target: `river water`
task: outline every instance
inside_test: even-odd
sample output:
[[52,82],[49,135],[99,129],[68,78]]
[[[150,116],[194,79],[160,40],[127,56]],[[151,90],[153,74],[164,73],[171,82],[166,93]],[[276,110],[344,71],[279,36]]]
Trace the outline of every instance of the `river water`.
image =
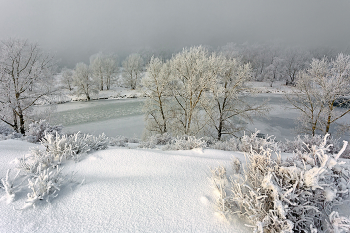
[[[102,100],[86,102],[71,102],[58,105],[57,112],[50,120],[50,124],[62,124],[66,132],[80,131],[84,133],[99,134],[103,132],[108,136],[112,136],[121,135],[129,137],[141,137],[144,129],[144,118],[142,110],[144,99],[125,99],[119,100],[113,99],[111,100]],[[260,103],[268,99],[271,110],[267,117],[254,117],[254,123],[247,123],[247,128],[252,131],[256,129],[260,130],[262,134],[274,135],[277,140],[292,139],[297,135],[294,129],[297,125],[296,120],[299,114],[296,110],[292,109],[290,104],[279,94],[260,94],[253,97],[249,97],[249,102]],[[350,122],[350,114],[342,120]]]

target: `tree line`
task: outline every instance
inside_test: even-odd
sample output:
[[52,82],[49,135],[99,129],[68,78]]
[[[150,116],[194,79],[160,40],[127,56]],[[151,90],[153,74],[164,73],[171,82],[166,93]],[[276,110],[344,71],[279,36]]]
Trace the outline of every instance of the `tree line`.
[[[350,55],[338,54],[333,50],[310,50],[272,45],[250,44],[235,44],[231,43],[216,49],[203,46],[196,46],[171,54],[167,53],[160,54],[150,50],[131,54],[120,63],[118,55],[98,53],[90,57],[90,64],[78,63],[73,70],[65,68],[61,72],[61,84],[74,94],[84,96],[86,100],[90,100],[92,95],[104,90],[109,90],[116,86],[121,86],[142,91],[147,97],[144,108],[147,134],[204,135],[220,140],[227,135],[236,136],[244,129],[246,120],[250,121],[254,115],[265,115],[269,109],[267,103],[257,104],[249,103],[246,98],[255,91],[246,85],[247,81],[269,81],[271,86],[277,80],[284,80],[286,85],[291,85],[292,94],[287,94],[286,99],[300,112],[299,127],[301,132],[312,134],[329,132],[334,125],[345,132],[349,130],[349,123],[340,123],[340,119],[349,113],[349,85]],[[0,59],[0,120],[25,135],[26,123],[30,120],[34,104],[43,99],[48,99],[60,89],[54,81],[56,66],[54,57],[42,51],[38,45],[19,39],[9,39],[1,42]]]

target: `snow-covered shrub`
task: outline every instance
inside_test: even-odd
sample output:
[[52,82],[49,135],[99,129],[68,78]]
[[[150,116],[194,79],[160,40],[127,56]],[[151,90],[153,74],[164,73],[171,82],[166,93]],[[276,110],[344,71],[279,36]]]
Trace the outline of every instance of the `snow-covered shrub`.
[[10,127],[4,123],[0,123],[0,135],[7,136],[14,133],[15,132],[13,128]]
[[228,140],[224,141],[218,141],[213,144],[210,148],[215,149],[229,151],[237,151],[239,143],[236,138],[233,137]]
[[44,169],[44,168],[39,167],[38,174],[28,180],[28,185],[31,190],[31,193],[28,193],[26,203],[23,208],[24,209],[32,206],[35,207],[36,202],[40,200],[45,200],[50,203],[50,199],[57,197],[58,194],[56,192],[60,190],[60,186],[65,183],[67,179],[61,174],[62,169],[57,166],[55,169],[49,168]]
[[339,213],[335,211],[334,211],[329,215],[329,219],[330,223],[328,225],[328,229],[331,231],[329,232],[333,233],[350,232],[350,218],[339,216]]
[[173,139],[170,134],[166,133],[162,134],[159,134],[153,135],[149,137],[140,143],[139,147],[142,148],[154,148],[158,145],[165,145],[171,141]]
[[110,137],[109,144],[109,145],[113,146],[117,146],[124,147],[126,146],[126,143],[128,143],[128,138],[127,138],[123,136],[119,135],[115,137]]
[[88,135],[86,138],[87,140],[87,144],[90,149],[91,150],[95,150],[95,151],[99,150],[103,150],[108,148],[109,143],[109,139],[103,132],[101,135],[97,136],[92,135]]
[[196,148],[206,148],[207,143],[201,138],[198,139],[194,136],[187,136],[186,135],[179,137],[179,136],[171,140],[168,144],[163,147],[163,150],[190,150]]
[[65,151],[61,152],[60,154],[60,150],[52,151],[42,150],[38,148],[32,148],[30,151],[30,156],[26,158],[24,156],[23,158],[19,160],[19,164],[18,168],[26,174],[31,176],[36,175],[37,175],[39,167],[44,168],[55,167],[60,164],[65,156]]
[[141,141],[139,139],[135,137],[130,137],[132,138],[126,138],[128,139],[128,143],[138,143]]
[[[72,135],[60,135],[57,131],[55,136],[46,132],[41,141],[42,145],[47,149],[43,150],[36,148],[32,149],[29,156],[20,159],[18,169],[23,172],[28,179],[28,186],[31,190],[31,193],[28,193],[28,197],[25,205],[23,209],[31,206],[35,207],[35,203],[39,200],[44,200],[48,201],[52,198],[56,197],[61,185],[69,181],[67,177],[62,175],[60,166],[63,161],[73,159],[71,160],[79,161],[80,157],[89,151],[94,150],[102,150],[107,148],[109,144],[109,139],[104,134],[97,136],[77,133]],[[1,180],[9,199],[13,200],[15,191],[21,186],[14,186],[9,177],[9,170],[6,178]],[[15,180],[17,176],[13,179]]]
[[[314,135],[316,136],[308,135],[301,135],[303,136],[298,135],[294,140],[287,140],[286,138],[286,142],[282,143],[281,144],[281,151],[289,153],[291,153],[299,151],[308,151],[309,146],[312,145],[318,145],[322,143],[324,139],[322,135]],[[326,146],[331,145],[329,146],[329,150],[328,152],[332,154],[337,153],[342,149],[341,144],[340,146],[339,140],[332,137],[330,137],[327,141],[327,142]],[[349,144],[348,146],[342,155],[343,158],[350,157],[350,149]]]
[[56,134],[60,135],[62,131],[63,126],[62,125],[58,125],[52,126],[45,120],[40,120],[39,122],[37,121],[30,124],[29,125],[27,134],[26,132],[27,137],[27,141],[34,143],[38,142],[42,139],[43,139],[46,134],[50,134],[54,136],[56,136]]
[[2,188],[4,188],[6,195],[7,203],[8,203],[12,202],[15,198],[15,194],[20,191],[21,191],[22,187],[23,179],[21,182],[17,183],[15,183],[16,180],[19,174],[19,172],[18,171],[14,178],[10,178],[10,173],[11,169],[8,169],[6,175],[6,177],[1,179]]
[[[339,153],[334,155],[328,153],[327,134],[321,144],[309,146],[309,151],[298,152],[293,159],[282,161],[280,154],[269,148],[263,148],[258,152],[252,149],[246,156],[247,162],[241,174],[234,174],[230,179],[230,183],[226,182],[227,178],[226,170],[220,167],[220,175],[213,175],[215,187],[218,192],[218,206],[221,213],[226,216],[236,214],[249,220],[256,232],[315,232],[320,231],[341,232],[340,229],[348,229],[346,219],[332,214],[334,204],[342,204],[344,199],[349,197],[349,178],[350,172],[338,160],[348,144],[345,141]],[[237,171],[238,162],[234,160],[232,166]],[[336,229],[335,222],[341,222]],[[225,185],[218,186],[220,182]]]
[[276,139],[272,136],[261,137],[260,135],[260,131],[256,129],[255,133],[253,133],[249,136],[244,133],[244,134],[240,139],[238,146],[239,151],[245,152],[249,152],[252,150],[251,149],[257,152],[259,152],[263,149],[265,149],[269,148],[278,151],[279,147],[278,143],[273,139]]
[[45,134],[44,138],[41,140],[41,144],[45,146],[46,150],[41,150],[37,148],[33,148],[30,153],[30,156],[26,158],[20,159],[20,164],[18,168],[25,172],[27,174],[33,174],[37,176],[38,168],[45,168],[52,167],[54,168],[61,164],[65,160],[70,160],[79,161],[80,157],[86,153],[91,150],[102,150],[107,148],[109,144],[109,139],[103,134],[96,137],[92,135],[86,134],[82,134],[78,132],[78,133],[69,136],[65,135],[60,135],[56,132],[56,136],[49,134]]
[[22,138],[23,135],[19,133],[17,133],[14,129],[10,127],[6,124],[4,123],[0,123],[0,141],[3,140],[11,139]]

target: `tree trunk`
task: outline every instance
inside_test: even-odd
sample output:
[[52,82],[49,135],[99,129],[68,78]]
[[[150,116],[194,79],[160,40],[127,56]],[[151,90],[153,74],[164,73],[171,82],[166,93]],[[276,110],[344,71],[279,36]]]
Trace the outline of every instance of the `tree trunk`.
[[19,133],[18,123],[17,118],[16,112],[13,110],[13,122],[14,122],[12,126],[14,130],[18,133]]
[[24,125],[25,123],[23,113],[21,109],[18,111],[18,113],[20,124],[20,133],[23,135],[25,135],[25,125]]

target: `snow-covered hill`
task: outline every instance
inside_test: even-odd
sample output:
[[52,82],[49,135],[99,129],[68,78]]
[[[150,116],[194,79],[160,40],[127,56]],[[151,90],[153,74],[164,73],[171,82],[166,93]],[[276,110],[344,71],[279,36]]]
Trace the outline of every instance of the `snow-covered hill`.
[[[7,204],[4,199],[0,201],[0,232],[163,232],[243,232],[247,230],[241,220],[231,225],[215,212],[215,195],[211,184],[209,167],[215,167],[219,165],[229,165],[233,154],[242,159],[243,153],[213,150],[167,151],[144,149],[133,149],[113,147],[109,149],[92,153],[78,163],[70,162],[65,163],[63,172],[68,175],[72,171],[77,172],[74,179],[79,182],[85,179],[83,185],[75,185],[65,186],[59,191],[58,196],[50,204],[43,201],[34,208],[19,210],[25,203],[26,191],[17,195],[14,202]],[[37,145],[17,140],[0,141],[0,168],[1,176],[5,175],[8,168],[16,167],[16,159],[27,153],[29,148]],[[1,188],[0,195],[4,197],[5,193]]]

